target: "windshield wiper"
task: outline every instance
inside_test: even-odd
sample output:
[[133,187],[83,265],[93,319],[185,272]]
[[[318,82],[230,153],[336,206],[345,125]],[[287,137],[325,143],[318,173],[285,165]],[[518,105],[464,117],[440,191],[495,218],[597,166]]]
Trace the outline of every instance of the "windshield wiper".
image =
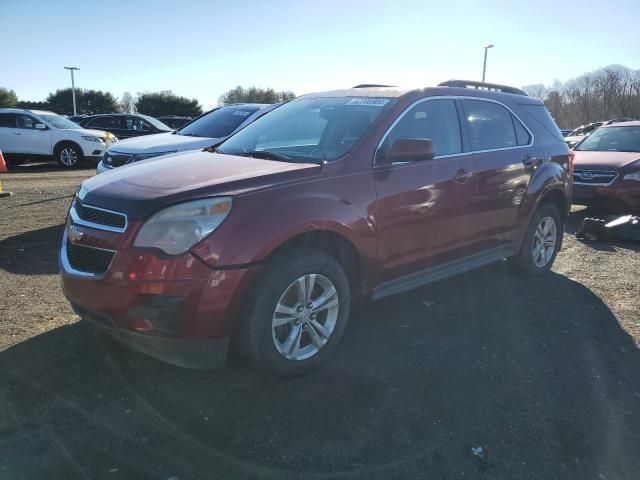
[[292,159],[286,155],[275,152],[264,150],[259,151],[251,151],[243,152],[239,155],[246,156],[255,158],[259,158],[268,160],[272,160],[288,162],[292,161]]

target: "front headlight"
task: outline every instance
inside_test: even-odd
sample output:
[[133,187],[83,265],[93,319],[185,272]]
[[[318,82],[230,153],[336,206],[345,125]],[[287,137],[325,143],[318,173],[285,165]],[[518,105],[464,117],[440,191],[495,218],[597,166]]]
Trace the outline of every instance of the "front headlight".
[[640,181],[640,170],[635,172],[627,174],[623,177],[623,180]]
[[216,197],[213,198],[191,201],[171,206],[161,210],[148,219],[139,232],[134,243],[135,247],[156,247],[168,254],[173,255],[184,253],[216,229],[226,217],[230,211],[232,203],[231,197]]
[[163,152],[151,153],[135,155],[133,159],[133,162],[141,161],[149,158],[176,153],[176,151],[170,151],[166,152]]
[[86,135],[82,135],[82,137],[84,140],[98,143],[105,143],[104,139],[98,137]]

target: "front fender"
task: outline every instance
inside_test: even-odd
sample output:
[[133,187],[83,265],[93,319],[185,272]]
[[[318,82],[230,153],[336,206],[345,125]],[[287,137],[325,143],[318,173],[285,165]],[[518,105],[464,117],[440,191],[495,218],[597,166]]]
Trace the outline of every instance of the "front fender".
[[377,252],[377,243],[373,224],[370,219],[369,204],[375,193],[372,178],[365,176],[355,183],[352,175],[305,183],[253,193],[235,198],[231,214],[213,235],[193,247],[192,251],[212,267],[225,267],[257,263],[263,261],[280,246],[300,234],[316,231],[328,231],[340,235],[353,244],[357,251],[374,259]]

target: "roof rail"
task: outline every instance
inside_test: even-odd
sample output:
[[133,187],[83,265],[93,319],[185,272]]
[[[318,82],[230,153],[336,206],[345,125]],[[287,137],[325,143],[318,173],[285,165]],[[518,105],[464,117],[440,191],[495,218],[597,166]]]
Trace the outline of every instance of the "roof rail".
[[366,88],[385,87],[395,87],[395,85],[374,84],[373,84],[359,84],[351,88]]
[[438,84],[438,86],[455,87],[480,89],[520,95],[527,96],[526,92],[520,89],[513,87],[503,85],[467,80],[449,80]]

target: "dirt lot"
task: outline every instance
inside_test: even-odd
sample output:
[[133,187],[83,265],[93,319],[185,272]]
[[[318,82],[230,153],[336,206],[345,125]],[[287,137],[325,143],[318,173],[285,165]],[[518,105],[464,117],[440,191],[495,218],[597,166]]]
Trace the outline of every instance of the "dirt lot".
[[[170,367],[121,347],[99,335],[73,315],[61,293],[57,277],[57,250],[66,209],[79,182],[93,171],[60,172],[53,168],[26,166],[0,178],[15,195],[0,202],[0,479],[144,478],[157,479],[315,478],[351,478],[632,479],[640,477],[640,254],[636,245],[581,244],[568,232],[552,275],[534,281],[511,277],[501,264],[371,305],[351,320],[337,358],[315,373],[285,382],[263,378],[234,359],[221,371],[194,371]],[[570,232],[581,215],[573,213]]]

